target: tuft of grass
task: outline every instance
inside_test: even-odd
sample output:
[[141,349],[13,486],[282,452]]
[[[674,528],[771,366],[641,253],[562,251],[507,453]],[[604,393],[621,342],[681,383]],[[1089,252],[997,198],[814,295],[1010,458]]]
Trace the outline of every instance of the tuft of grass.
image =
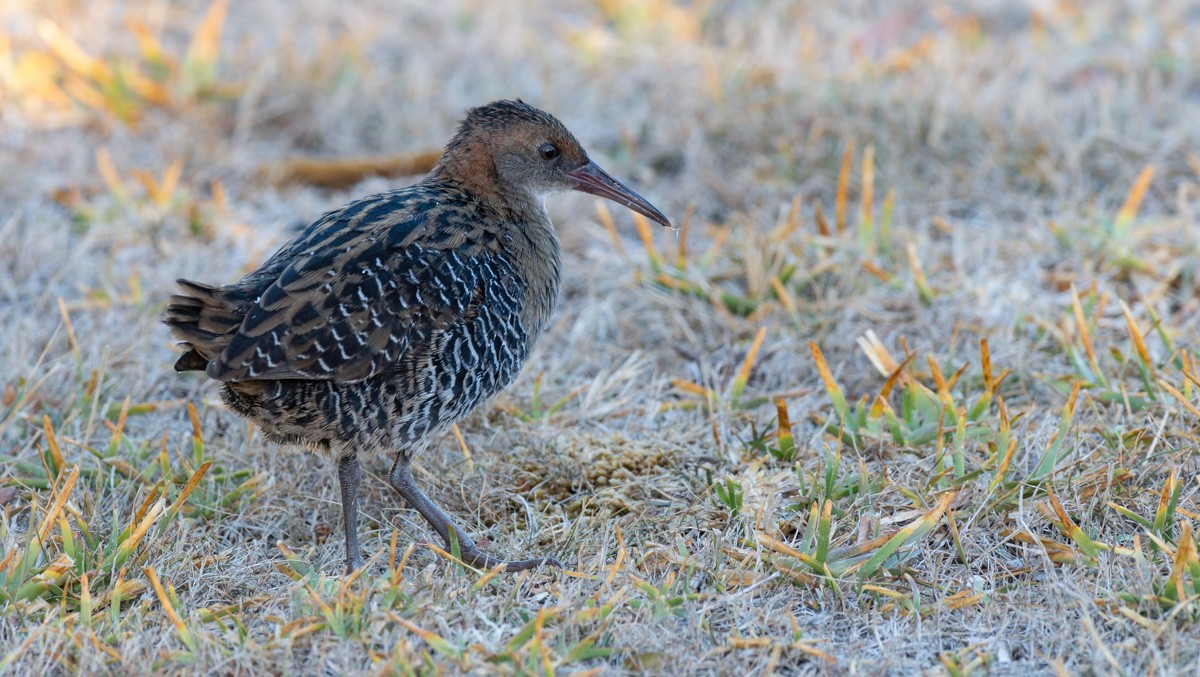
[[227,98],[238,91],[236,87],[220,82],[217,77],[217,63],[220,57],[220,39],[230,0],[213,0],[197,25],[182,57],[171,54],[161,42],[159,37],[141,17],[131,16],[126,22],[128,36],[137,47],[137,54],[124,58],[94,57],[51,18],[41,18],[36,27],[42,45],[17,52],[11,56],[21,65],[6,72],[8,82],[18,104],[30,113],[52,110],[62,115],[77,109],[110,117],[128,125],[136,125],[150,108],[181,108],[191,106],[213,97]]
[[[181,233],[207,241],[213,241],[217,222],[227,217],[228,200],[223,184],[215,179],[202,191],[189,188],[183,179],[184,163],[180,157],[172,160],[158,177],[143,169],[133,169],[124,175],[112,161],[107,147],[99,147],[95,154],[95,167],[105,192],[76,189],[57,190],[55,197],[60,204],[70,210],[78,231],[83,234],[96,229],[111,228],[114,224],[127,220],[139,223],[149,237],[157,238],[163,233]],[[98,303],[114,302],[104,292],[95,291],[89,295]],[[139,290],[131,282],[130,300],[140,304]]]

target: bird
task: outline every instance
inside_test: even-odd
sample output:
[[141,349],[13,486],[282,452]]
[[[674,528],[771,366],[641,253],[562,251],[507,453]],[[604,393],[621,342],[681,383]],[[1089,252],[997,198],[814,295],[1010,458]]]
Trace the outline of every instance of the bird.
[[504,560],[485,553],[414,481],[411,461],[471,411],[511,384],[552,317],[559,294],[562,265],[559,240],[544,205],[547,195],[574,190],[609,199],[668,228],[671,222],[659,209],[598,166],[562,121],[518,99],[497,101],[467,110],[431,172],[416,184],[357,199],[316,219],[255,270],[233,284],[215,285],[180,279],[163,318],[183,351],[173,367],[179,372],[198,371],[221,384],[221,398],[231,411],[254,422],[267,441],[302,446],[332,458],[337,463],[348,573],[364,567],[357,534],[360,458],[393,455],[387,482],[437,533],[451,552],[456,540],[462,561],[478,569],[515,571],[563,564],[553,556]]

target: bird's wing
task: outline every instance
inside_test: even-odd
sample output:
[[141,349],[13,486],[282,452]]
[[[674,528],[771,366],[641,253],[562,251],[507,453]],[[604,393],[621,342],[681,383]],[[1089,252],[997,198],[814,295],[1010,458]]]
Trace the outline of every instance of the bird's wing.
[[433,330],[471,319],[497,270],[495,255],[480,253],[470,255],[455,248],[441,248],[414,243],[393,247],[386,237],[362,237],[335,248],[324,248],[303,253],[290,263],[253,303],[233,338],[206,370],[210,377],[223,381],[303,378],[347,383],[369,378],[395,363],[414,341],[425,340]]

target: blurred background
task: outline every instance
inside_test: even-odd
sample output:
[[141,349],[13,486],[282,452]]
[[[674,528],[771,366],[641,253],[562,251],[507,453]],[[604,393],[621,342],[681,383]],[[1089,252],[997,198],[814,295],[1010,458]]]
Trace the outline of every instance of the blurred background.
[[[70,171],[94,170],[93,149],[104,145],[120,169],[182,159],[184,186],[220,179],[234,191],[258,166],[294,152],[334,157],[438,148],[464,108],[498,98],[520,97],[560,115],[591,147],[632,169],[675,205],[693,204],[706,219],[771,201],[830,192],[847,141],[874,145],[877,175],[896,186],[905,204],[981,213],[1008,208],[1021,217],[1028,200],[1000,200],[1006,190],[1044,198],[1043,204],[1074,206],[1096,197],[1118,199],[1146,161],[1163,173],[1188,172],[1187,153],[1196,143],[1196,7],[1190,2],[849,2],[830,7],[797,2],[625,0],[406,3],[402,2],[219,2],[207,7],[167,2],[6,2],[0,10],[1,113],[12,163],[55,159],[60,173],[15,171],[5,186],[13,196],[70,186]],[[20,147],[34,135],[40,156]]]
[[[443,660],[466,672],[505,663],[578,669],[768,672],[785,661],[877,671],[1016,663],[1041,669],[1171,671],[1196,662],[1195,596],[1200,560],[1180,517],[1195,518],[1194,339],[1200,318],[1200,5],[1193,0],[857,1],[730,0],[144,1],[0,0],[0,451],[4,452],[3,540],[10,555],[28,543],[23,519],[46,519],[46,549],[0,562],[0,590],[26,612],[0,620],[9,641],[43,629],[0,664],[32,670],[108,666],[246,670],[290,664],[356,670]],[[601,164],[663,210],[681,229],[656,231],[583,195],[550,199],[567,263],[561,312],[518,383],[422,461],[429,492],[508,553],[526,545],[559,552],[592,577],[516,584],[515,602],[483,584],[469,596],[425,549],[415,551],[407,579],[373,579],[350,596],[320,574],[337,570],[339,516],[329,462],[267,446],[219,405],[213,385],[169,370],[176,353],[160,315],[175,278],[230,282],[252,269],[298,228],[352,198],[420,180],[467,107],[517,96],[558,116]],[[379,482],[368,481],[364,551],[381,553],[424,534]],[[140,546],[130,538],[157,498],[175,500],[206,457],[214,463],[185,506]],[[83,572],[99,605],[137,598],[98,632],[108,652],[82,649]],[[603,598],[607,612],[569,616],[540,650],[526,643],[538,610],[591,608]],[[888,566],[861,567],[903,523],[915,525]],[[67,535],[113,532],[114,544],[73,545]],[[825,546],[793,561],[823,522]],[[76,489],[64,488],[68,460],[83,468]]]

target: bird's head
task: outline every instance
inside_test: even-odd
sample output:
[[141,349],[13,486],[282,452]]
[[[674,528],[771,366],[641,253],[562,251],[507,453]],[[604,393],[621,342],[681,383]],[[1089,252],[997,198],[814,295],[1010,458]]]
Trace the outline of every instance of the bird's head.
[[539,200],[548,193],[577,190],[612,200],[665,226],[670,226],[668,219],[650,203],[595,164],[570,131],[552,115],[519,101],[503,100],[468,110],[433,173],[450,177],[470,188],[502,197],[529,196]]

